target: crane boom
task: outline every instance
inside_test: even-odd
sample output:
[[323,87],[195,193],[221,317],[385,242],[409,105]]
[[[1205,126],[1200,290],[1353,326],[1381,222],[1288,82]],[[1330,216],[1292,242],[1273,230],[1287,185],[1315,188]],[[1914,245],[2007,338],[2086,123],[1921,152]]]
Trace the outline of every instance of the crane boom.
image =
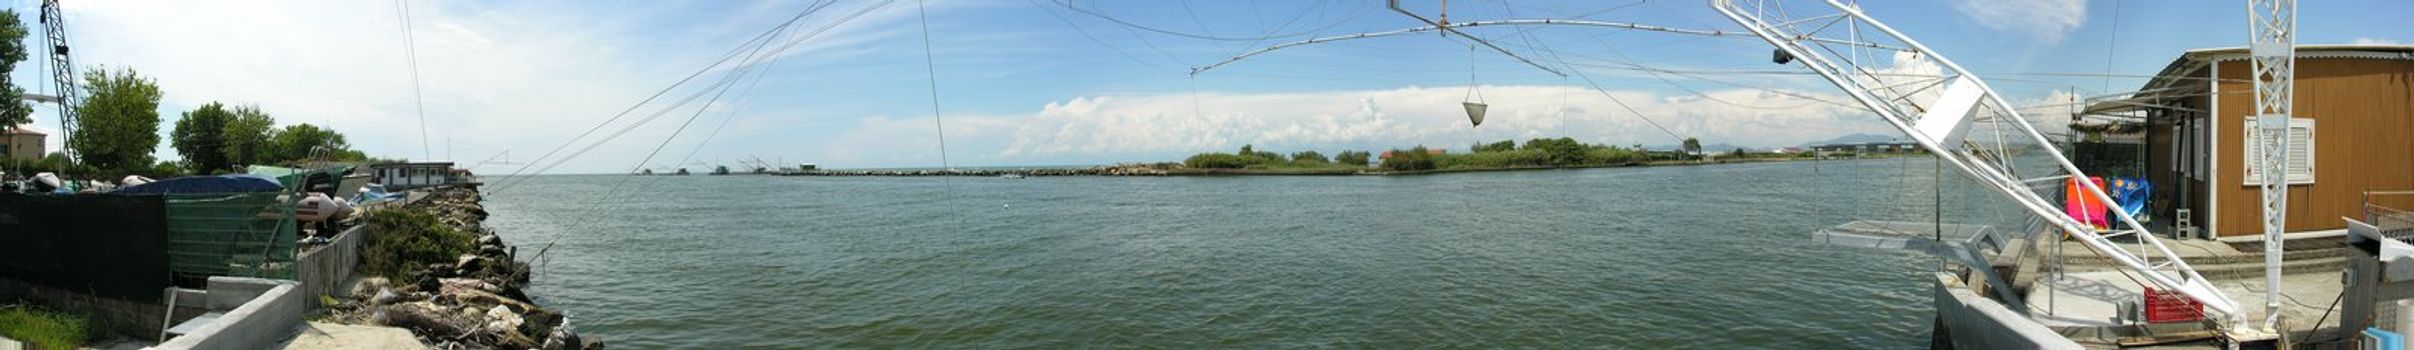
[[60,109],[61,136],[62,144],[67,145],[61,151],[71,159],[80,160],[72,142],[78,126],[77,111],[82,101],[76,85],[74,70],[64,24],[64,17],[58,0],[44,0],[40,8],[41,20],[45,28],[51,72],[57,89],[57,103]]

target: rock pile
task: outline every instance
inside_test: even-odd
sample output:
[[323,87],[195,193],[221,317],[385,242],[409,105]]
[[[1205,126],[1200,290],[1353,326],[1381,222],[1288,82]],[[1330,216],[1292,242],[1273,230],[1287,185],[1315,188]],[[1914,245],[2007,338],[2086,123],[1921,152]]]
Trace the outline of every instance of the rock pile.
[[432,263],[410,274],[413,280],[399,282],[376,277],[365,278],[351,291],[352,298],[331,306],[334,318],[341,322],[395,326],[409,329],[425,343],[439,349],[602,349],[600,340],[582,339],[561,312],[535,304],[523,291],[529,280],[529,265],[514,258],[516,250],[504,244],[499,235],[481,224],[487,215],[479,202],[480,196],[473,187],[435,189],[427,199],[408,205],[405,209],[429,212],[455,230],[475,233],[477,250],[472,254],[461,255],[451,263]]

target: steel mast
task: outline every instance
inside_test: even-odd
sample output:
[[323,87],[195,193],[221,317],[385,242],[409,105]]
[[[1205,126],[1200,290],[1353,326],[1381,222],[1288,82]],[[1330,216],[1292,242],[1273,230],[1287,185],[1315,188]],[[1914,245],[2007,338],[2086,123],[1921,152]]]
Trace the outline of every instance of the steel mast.
[[2279,315],[2279,290],[2283,260],[2283,235],[2286,223],[2291,120],[2293,116],[2294,35],[2296,11],[2296,0],[2248,0],[2251,41],[2249,48],[2252,63],[2256,127],[2260,133],[2255,141],[2260,150],[2255,168],[2260,172],[2265,255],[2266,259],[2265,317],[2262,326],[2266,331],[2275,330]]

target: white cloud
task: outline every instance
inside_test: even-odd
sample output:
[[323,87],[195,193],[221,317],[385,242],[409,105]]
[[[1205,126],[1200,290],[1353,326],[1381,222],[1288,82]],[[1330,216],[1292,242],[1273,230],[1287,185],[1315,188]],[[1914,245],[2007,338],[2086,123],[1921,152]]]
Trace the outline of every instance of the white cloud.
[[2086,22],[2087,12],[2086,0],[2048,0],[2026,1],[1972,0],[1957,0],[1952,2],[1954,8],[1980,25],[1994,30],[2012,32],[2026,35],[2047,43],[2057,43]]
[[[1423,145],[1454,148],[1480,141],[1566,136],[1592,143],[1666,145],[1677,141],[1590,89],[1563,86],[1483,86],[1491,110],[1484,126],[1471,127],[1460,105],[1465,89],[1456,87],[1242,94],[1216,93],[1084,97],[1049,103],[1037,111],[1013,115],[949,116],[945,123],[951,151],[958,163],[1021,164],[1052,159],[1114,159],[1126,161],[1161,161],[1167,155],[1234,149],[1249,143],[1265,149],[1372,149]],[[1708,97],[1689,95],[1670,96],[1636,91],[1612,91],[1614,95],[1678,135],[1701,137],[1705,142],[1757,146],[1796,145],[1854,133],[1892,133],[1881,122],[1858,110],[1757,89],[1703,91]],[[867,118],[825,147],[825,164],[844,166],[936,165],[936,128],[931,118]],[[1792,92],[1841,101],[1833,94]]]
[[2359,45],[2404,45],[2401,42],[2391,39],[2380,38],[2358,37],[2352,41],[2352,44]]
[[[770,2],[736,8],[721,4],[638,3],[606,6],[490,3],[414,2],[410,10],[428,138],[422,142],[420,108],[414,102],[410,56],[406,56],[401,22],[393,2],[220,3],[115,1],[66,3],[78,65],[134,68],[160,85],[163,135],[181,112],[209,102],[258,105],[283,124],[308,123],[331,126],[347,134],[354,146],[376,156],[476,160],[510,149],[520,158],[533,158],[725,53],[728,48],[787,18],[803,4]],[[793,48],[823,58],[836,48],[918,31],[878,22],[913,20],[913,6],[891,6],[879,9]],[[622,167],[655,145],[652,141],[610,143],[590,154]],[[13,75],[33,92],[47,92],[48,73],[29,60]],[[802,25],[815,29],[859,8],[841,4],[808,18]],[[625,139],[661,140],[676,121],[640,128]],[[54,106],[38,106],[36,125],[57,125]],[[165,160],[178,157],[164,139],[154,155]],[[725,102],[711,105],[713,111],[737,109]],[[717,25],[690,25],[702,16]],[[674,91],[671,100],[688,91]]]

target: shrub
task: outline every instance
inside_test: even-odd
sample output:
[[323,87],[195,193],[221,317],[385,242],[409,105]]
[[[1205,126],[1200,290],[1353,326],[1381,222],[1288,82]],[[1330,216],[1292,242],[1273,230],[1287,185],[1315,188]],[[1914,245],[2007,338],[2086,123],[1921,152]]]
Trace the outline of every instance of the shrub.
[[1330,160],[1320,153],[1313,151],[1302,151],[1291,154],[1291,161],[1305,163],[1330,163]]
[[1202,153],[1188,158],[1184,161],[1184,165],[1191,168],[1228,169],[1237,169],[1245,167],[1253,163],[1248,157],[1226,153]]
[[1338,163],[1350,165],[1363,166],[1368,165],[1371,153],[1363,151],[1342,151],[1335,155],[1334,160]]
[[35,349],[76,349],[87,339],[86,322],[82,317],[60,313],[40,311],[20,307],[0,311],[0,335],[27,343]]
[[398,281],[407,281],[410,273],[422,266],[433,263],[452,263],[460,255],[473,252],[475,248],[475,237],[446,226],[431,214],[419,210],[400,209],[378,211],[369,214],[368,232],[372,232],[367,248],[361,253],[366,272]]
[[1387,169],[1398,171],[1429,170],[1435,169],[1436,165],[1429,149],[1423,146],[1418,146],[1405,150],[1396,150],[1390,151],[1391,157],[1383,160],[1382,166]]

